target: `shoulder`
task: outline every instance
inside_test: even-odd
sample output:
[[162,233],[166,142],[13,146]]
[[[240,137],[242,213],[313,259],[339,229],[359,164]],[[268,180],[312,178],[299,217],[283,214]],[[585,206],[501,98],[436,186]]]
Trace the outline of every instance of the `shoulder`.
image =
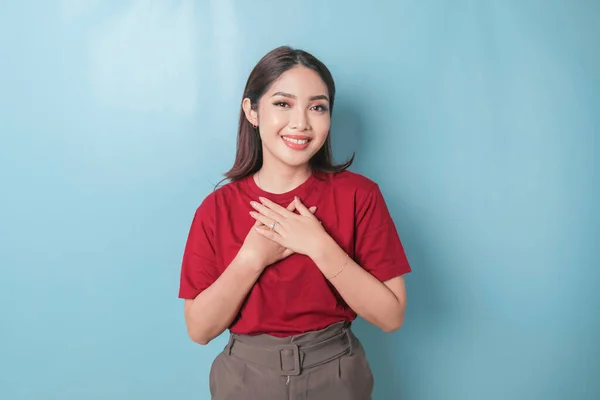
[[387,210],[387,206],[382,192],[378,183],[371,179],[361,174],[347,171],[328,175],[333,190],[337,193],[338,197],[346,203],[351,202],[358,216],[374,210]]
[[231,199],[235,198],[241,189],[242,181],[235,181],[233,182],[228,182],[219,186],[205,196],[205,197],[200,203],[196,210],[196,216],[200,217],[203,219],[212,218],[220,210],[227,209]]
[[336,190],[346,191],[354,193],[359,196],[364,196],[378,190],[378,184],[370,178],[358,173],[346,170],[342,172],[327,174],[331,185],[335,187]]

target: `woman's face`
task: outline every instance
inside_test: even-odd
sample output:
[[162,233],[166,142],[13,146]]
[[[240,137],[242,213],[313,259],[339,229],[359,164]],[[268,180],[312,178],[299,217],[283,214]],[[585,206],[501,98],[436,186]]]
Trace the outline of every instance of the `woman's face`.
[[249,101],[245,101],[244,106],[249,121],[258,126],[263,146],[263,163],[282,163],[288,166],[297,167],[306,165],[315,153],[323,146],[330,129],[329,94],[325,84],[317,73],[309,68],[299,66],[291,69],[282,74],[271,86],[259,101],[258,112],[250,110]]

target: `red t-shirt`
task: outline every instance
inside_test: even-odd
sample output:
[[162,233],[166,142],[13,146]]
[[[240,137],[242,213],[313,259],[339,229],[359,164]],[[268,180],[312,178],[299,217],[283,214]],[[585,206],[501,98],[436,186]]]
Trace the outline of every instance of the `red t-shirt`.
[[[411,271],[406,255],[378,185],[367,178],[349,171],[335,174],[315,174],[294,190],[283,194],[271,194],[260,189],[251,176],[236,182],[228,183],[208,195],[198,208],[194,216],[183,256],[179,298],[192,299],[213,283],[236,256],[255,220],[249,215],[251,199],[257,201],[259,196],[265,197],[285,207],[297,196],[308,207],[317,206],[316,216],[336,242],[361,266],[382,282]],[[353,321],[356,316],[310,258],[299,254],[295,254],[266,268],[249,293],[230,329],[234,333],[251,335],[265,333],[280,337],[294,335],[323,328],[338,321]]]

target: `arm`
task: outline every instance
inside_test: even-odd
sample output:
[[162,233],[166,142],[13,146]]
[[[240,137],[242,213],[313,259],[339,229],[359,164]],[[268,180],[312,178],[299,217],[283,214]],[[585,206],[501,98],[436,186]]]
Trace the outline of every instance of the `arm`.
[[[184,305],[184,313],[188,334],[193,341],[202,344],[206,344],[219,335],[232,324],[248,294],[266,267],[291,255],[293,252],[257,234],[255,229],[249,231],[240,250],[234,259],[219,276],[214,265],[214,253],[210,236],[205,235],[206,229],[201,215],[193,226],[183,266],[183,281],[185,289],[182,297],[186,297]],[[266,228],[257,223],[253,227],[261,231]],[[295,209],[293,202],[286,209],[291,212]],[[312,206],[309,212],[314,212],[316,208]]]
[[400,328],[403,324],[406,301],[406,293],[403,276],[381,282],[351,259],[346,252],[329,236],[317,250],[310,256],[321,271],[335,287],[346,303],[361,317],[386,332],[392,332]]
[[263,268],[241,252],[237,256],[214,283],[194,298],[185,300],[184,313],[188,334],[193,341],[204,345],[208,343],[227,329],[237,315],[245,298],[262,272]]
[[363,222],[357,232],[359,239],[357,246],[357,260],[362,260],[367,265],[359,265],[347,256],[345,252],[323,228],[317,219],[309,213],[299,199],[295,199],[300,215],[290,213],[267,199],[261,199],[262,205],[253,205],[258,212],[252,215],[259,221],[268,224],[273,220],[278,222],[275,231],[263,231],[262,235],[282,245],[311,258],[320,270],[336,288],[344,300],[358,315],[387,332],[391,332],[402,327],[406,303],[406,291],[402,274],[410,270],[401,244],[379,192],[374,190],[368,211],[363,213]]

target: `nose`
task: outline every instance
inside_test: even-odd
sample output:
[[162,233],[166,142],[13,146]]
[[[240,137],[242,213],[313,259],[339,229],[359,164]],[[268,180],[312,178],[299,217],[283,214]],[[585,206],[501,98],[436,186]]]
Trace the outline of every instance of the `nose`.
[[309,125],[308,118],[306,114],[306,111],[298,107],[293,114],[290,121],[290,127],[295,130],[302,131],[309,129]]

